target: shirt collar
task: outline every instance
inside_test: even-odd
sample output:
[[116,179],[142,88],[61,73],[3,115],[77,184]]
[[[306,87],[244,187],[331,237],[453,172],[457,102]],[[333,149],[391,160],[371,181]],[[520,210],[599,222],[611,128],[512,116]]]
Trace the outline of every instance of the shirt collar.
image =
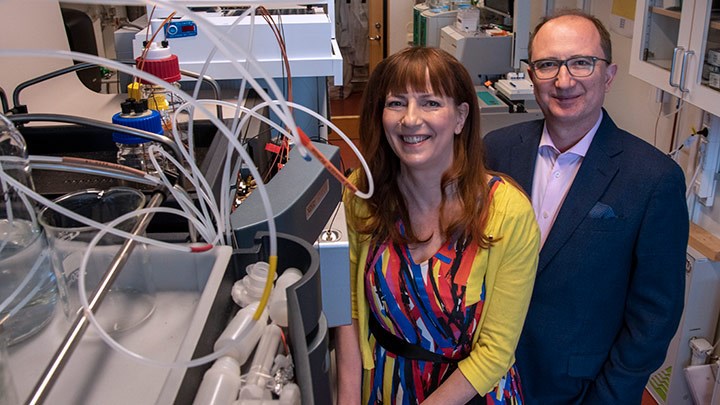
[[[605,113],[601,112],[598,119],[594,125],[578,142],[564,153],[571,153],[580,156],[585,157],[595,135],[602,121],[603,115]],[[560,154],[559,150],[556,147],[550,136],[546,125],[544,125],[539,147],[541,149],[551,148],[556,154]]]

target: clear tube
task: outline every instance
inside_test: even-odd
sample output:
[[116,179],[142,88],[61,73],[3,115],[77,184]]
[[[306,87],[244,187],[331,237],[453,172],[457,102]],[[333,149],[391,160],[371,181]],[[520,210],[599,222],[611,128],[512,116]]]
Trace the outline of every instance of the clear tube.
[[[249,15],[254,21],[256,6],[252,4],[247,10],[235,19],[235,20],[227,30],[228,34],[238,25],[241,20]],[[201,77],[206,73],[209,68],[211,60],[213,59],[217,51],[217,47],[213,46],[201,70],[200,77]],[[236,126],[240,112],[236,111],[231,126],[231,132],[235,133]],[[193,97],[197,100],[201,86],[201,81],[197,81],[193,93]],[[254,23],[250,27],[250,34],[248,38],[248,43],[252,44],[254,36]],[[247,79],[243,76],[239,91],[241,93],[247,84]],[[238,100],[242,100],[242,94],[238,95]],[[191,137],[189,135],[189,142]]]
[[[184,166],[166,151],[162,148],[152,149],[153,151],[157,151],[167,162],[172,163],[195,188],[200,195],[200,203],[203,213],[199,216],[203,217],[208,224],[212,224],[212,220],[207,212],[206,203],[210,205],[210,208],[216,218],[220,218],[215,200],[209,185],[205,179],[188,151],[179,143],[179,150],[188,163],[188,166],[192,172],[188,172]],[[175,187],[160,170],[159,174],[164,184],[171,190]],[[151,161],[155,168],[159,167],[159,162],[151,156]],[[188,202],[189,207],[195,208],[193,202]],[[220,228],[222,234],[222,225]]]
[[[211,236],[212,223],[210,218],[201,214],[186,194],[179,191],[166,176],[162,170],[158,170],[157,174],[158,174],[169,191],[177,201],[183,211],[198,218],[202,219],[203,223],[203,227],[197,229],[201,235],[208,243],[213,243],[215,236]],[[149,156],[151,163],[156,169],[160,169],[160,165],[154,153],[158,153],[164,157],[165,159],[168,155],[163,148],[152,145],[149,149]],[[174,164],[178,162],[173,159]]]
[[[192,173],[187,171],[180,162],[173,157],[162,148],[157,148],[158,153],[165,161],[174,165],[185,178],[189,180],[200,197],[198,200],[202,213],[197,215],[203,217],[210,228],[213,224],[213,216],[218,224],[218,233],[223,234],[223,224],[219,223],[218,218],[220,218],[217,205],[207,183],[202,175],[196,176]],[[189,207],[194,209],[196,205],[187,197]],[[191,168],[194,166],[193,170],[198,168],[195,164],[191,164]],[[208,205],[209,205],[211,213],[208,212]],[[201,185],[208,188],[201,187]]]
[[[287,131],[276,123],[254,110],[224,101],[214,100],[206,100],[197,100],[198,103],[224,106],[237,109],[239,111],[245,112],[283,133],[287,135]],[[228,193],[221,193],[220,209],[221,221],[225,229],[228,233],[231,227],[229,221],[230,205],[227,201]],[[229,171],[228,167],[230,159],[235,149],[228,149],[226,156],[225,169],[222,176],[222,184],[229,184]],[[198,179],[203,183],[212,196],[212,190],[202,175],[198,170],[199,175]],[[178,107],[177,113],[188,109],[188,104],[184,104]],[[241,128],[249,117],[245,116],[237,128]],[[232,133],[234,139],[238,139],[237,129]],[[184,155],[187,151],[181,148],[181,152],[187,160],[189,155]],[[242,158],[238,160],[238,164],[246,159]],[[191,166],[194,174],[195,172],[195,166]]]
[[[224,101],[214,100],[197,100],[198,103],[218,105],[236,109],[236,111],[240,111],[249,114],[244,116],[238,125],[234,127],[233,136],[237,140],[239,129],[243,127],[249,118],[256,118],[267,124],[282,134],[289,136],[289,133],[282,127],[273,121],[258,112],[257,108],[251,109]],[[221,194],[220,209],[222,221],[225,229],[229,232],[231,228],[229,219],[230,207],[229,199],[231,192]],[[231,158],[234,150],[230,148],[226,153],[225,163],[223,173],[221,179],[221,184],[229,184],[231,173],[237,173],[239,166],[244,160],[242,157],[236,164],[236,169],[231,172],[229,167]],[[188,108],[186,104],[180,106],[177,110],[182,111]],[[200,176],[201,180],[205,179]],[[186,153],[181,150],[181,153]]]

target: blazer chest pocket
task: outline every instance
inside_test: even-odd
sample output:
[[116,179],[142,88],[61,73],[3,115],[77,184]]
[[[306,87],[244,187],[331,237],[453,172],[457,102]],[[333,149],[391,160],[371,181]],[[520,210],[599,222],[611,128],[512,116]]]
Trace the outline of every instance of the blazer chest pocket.
[[616,217],[614,218],[594,218],[586,217],[581,224],[582,228],[590,231],[611,232],[620,230],[626,222],[621,218]]
[[581,225],[585,228],[592,231],[612,231],[620,229],[622,227],[623,223],[622,217],[618,216],[613,207],[602,202],[598,201],[587,214]]
[[568,376],[579,378],[594,379],[600,371],[605,360],[606,354],[596,354],[594,355],[571,355],[568,359]]

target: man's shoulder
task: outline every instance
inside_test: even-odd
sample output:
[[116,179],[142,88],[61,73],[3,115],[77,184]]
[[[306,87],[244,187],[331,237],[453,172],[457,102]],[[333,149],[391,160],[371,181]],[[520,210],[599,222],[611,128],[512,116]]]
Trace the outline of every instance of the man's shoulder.
[[528,131],[534,130],[539,128],[541,130],[543,126],[543,119],[537,119],[539,120],[534,120],[522,122],[503,127],[490,131],[485,137],[493,137],[500,136],[508,134],[521,133],[525,133]]
[[490,131],[484,138],[485,143],[490,146],[498,143],[513,142],[517,142],[517,137],[524,135],[530,135],[535,134],[540,135],[543,127],[543,119],[535,120],[523,122],[500,128]]
[[627,174],[634,172],[641,176],[649,180],[652,178],[670,178],[684,179],[683,171],[677,163],[665,153],[653,145],[639,137],[625,130],[616,127],[614,133],[608,134],[610,138],[613,142],[620,142],[623,153],[614,154]]
[[676,166],[677,165],[670,157],[655,146],[638,136],[620,128],[617,128],[616,133],[609,135],[621,140],[624,152],[626,152],[624,158],[631,159],[637,162],[641,161],[645,158],[660,164]]

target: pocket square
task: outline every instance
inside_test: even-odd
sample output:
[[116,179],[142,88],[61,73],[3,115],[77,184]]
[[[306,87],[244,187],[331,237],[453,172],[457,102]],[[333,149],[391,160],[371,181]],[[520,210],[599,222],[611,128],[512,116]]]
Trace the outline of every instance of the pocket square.
[[601,219],[611,219],[617,217],[614,211],[610,206],[600,202],[597,202],[588,214],[588,218]]

